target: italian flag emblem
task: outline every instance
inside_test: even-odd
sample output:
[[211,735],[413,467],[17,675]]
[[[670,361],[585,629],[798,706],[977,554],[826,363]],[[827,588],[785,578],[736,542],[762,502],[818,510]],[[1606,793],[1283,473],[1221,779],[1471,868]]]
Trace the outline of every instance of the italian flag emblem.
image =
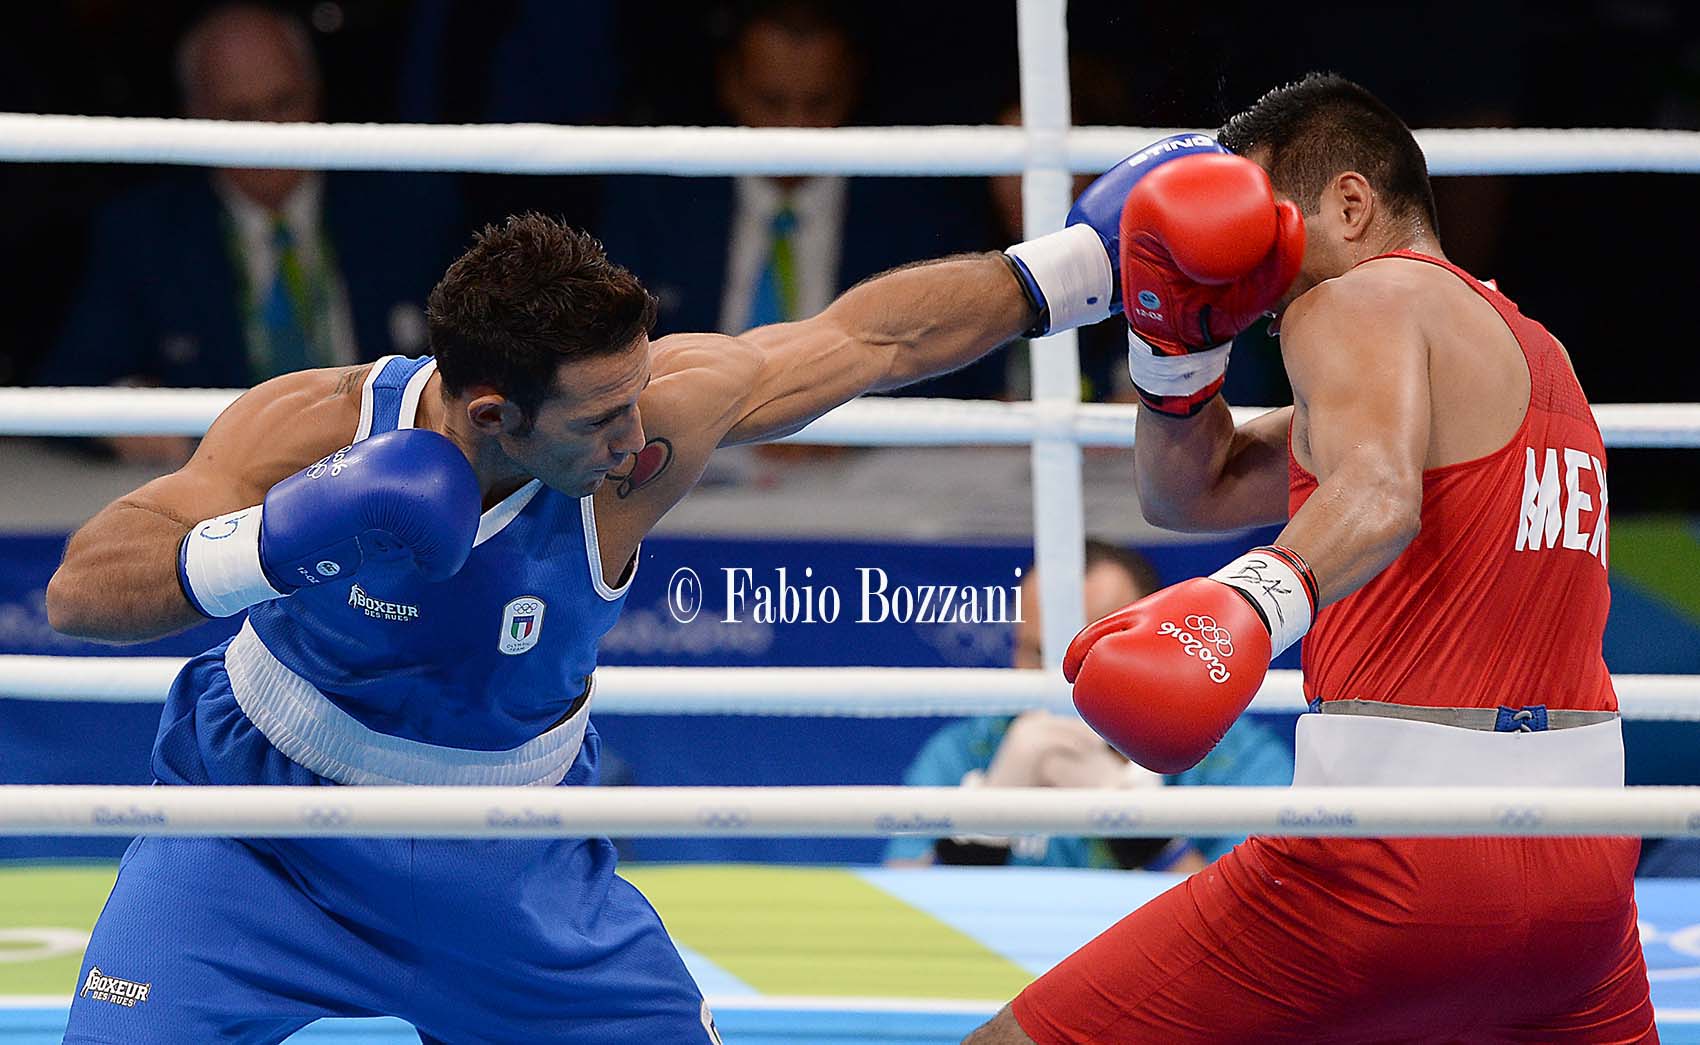
[[498,647],[500,652],[507,655],[522,654],[535,646],[539,639],[543,622],[545,607],[543,600],[534,596],[522,596],[511,600],[504,606],[502,625],[499,635]]

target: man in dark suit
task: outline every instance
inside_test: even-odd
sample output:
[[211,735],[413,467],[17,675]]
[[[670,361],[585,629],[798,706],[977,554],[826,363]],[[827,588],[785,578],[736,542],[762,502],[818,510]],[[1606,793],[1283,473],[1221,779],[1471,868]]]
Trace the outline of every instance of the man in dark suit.
[[[612,258],[635,271],[661,298],[661,331],[716,330],[730,333],[812,315],[853,283],[899,264],[958,251],[985,249],[989,234],[977,184],[964,179],[743,176],[735,178],[632,177],[611,179],[599,232]],[[831,5],[810,0],[759,0],[747,8],[719,61],[715,88],[720,105],[736,124],[751,127],[836,127],[848,123],[858,101],[862,59],[850,32]],[[990,396],[1002,392],[1004,359],[1000,351],[964,370],[904,391],[910,394]]]
[[[113,202],[98,219],[83,285],[60,340],[36,378],[42,384],[90,385],[126,382],[179,387],[244,387],[295,369],[360,362],[391,352],[411,353],[425,348],[424,300],[459,239],[452,185],[437,176],[335,173],[274,169],[197,170],[174,172]],[[321,83],[305,28],[291,18],[270,8],[238,3],[214,9],[189,28],[177,50],[177,72],[187,116],[210,119],[299,122],[321,118]],[[170,462],[186,456],[186,440],[119,440],[112,445],[126,458]]]

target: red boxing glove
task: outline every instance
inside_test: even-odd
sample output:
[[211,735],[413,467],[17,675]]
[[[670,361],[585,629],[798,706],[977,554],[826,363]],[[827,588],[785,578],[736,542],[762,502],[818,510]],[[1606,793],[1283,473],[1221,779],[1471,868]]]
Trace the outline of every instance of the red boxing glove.
[[1316,600],[1314,580],[1302,559],[1287,549],[1266,546],[1248,553],[1208,578],[1195,578],[1152,594],[1086,627],[1070,644],[1063,663],[1064,676],[1074,685],[1074,704],[1084,720],[1117,750],[1143,767],[1162,774],[1179,773],[1197,764],[1219,741],[1260,689],[1272,657],[1308,631]]
[[1130,368],[1137,388],[1150,408],[1179,416],[1191,416],[1220,389],[1227,362],[1226,343],[1277,305],[1298,274],[1305,243],[1302,213],[1292,201],[1276,201],[1267,174],[1253,162],[1231,154],[1202,154],[1173,160],[1145,176],[1131,189],[1121,214],[1121,272],[1124,307],[1136,339],[1130,339]]

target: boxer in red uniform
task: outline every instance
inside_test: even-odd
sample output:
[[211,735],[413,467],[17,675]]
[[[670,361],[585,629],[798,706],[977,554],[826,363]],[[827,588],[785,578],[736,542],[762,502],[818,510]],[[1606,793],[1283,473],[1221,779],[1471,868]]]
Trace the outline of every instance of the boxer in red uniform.
[[[1224,127],[1220,142],[1240,158],[1179,159],[1132,187],[1119,232],[1132,373],[1143,394],[1135,461],[1146,516],[1171,529],[1213,531],[1286,521],[1276,544],[1133,604],[1081,632],[1064,663],[1083,715],[1113,744],[1148,767],[1169,773],[1201,757],[1252,698],[1272,656],[1300,638],[1309,713],[1298,728],[1296,785],[1622,786],[1622,747],[1615,695],[1600,653],[1607,608],[1608,502],[1603,441],[1562,345],[1497,290],[1448,263],[1440,247],[1425,161],[1407,127],[1367,91],[1336,77],[1314,76],[1272,92]],[[1012,1043],[1657,1042],[1632,888],[1639,843],[1631,838],[1253,839],[1113,926],[1042,977],[967,1041],[972,1045]],[[1244,326],[1246,260],[1224,252],[1242,231],[1259,243],[1273,222],[1279,251],[1302,242],[1301,270],[1282,300],[1281,349],[1296,403],[1236,428],[1218,392],[1230,338]],[[1293,204],[1303,213],[1302,234],[1286,225]]]

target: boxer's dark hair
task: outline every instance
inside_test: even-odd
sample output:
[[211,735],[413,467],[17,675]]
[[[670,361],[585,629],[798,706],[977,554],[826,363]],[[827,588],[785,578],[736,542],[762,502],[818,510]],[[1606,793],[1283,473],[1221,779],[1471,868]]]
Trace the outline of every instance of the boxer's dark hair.
[[445,396],[454,396],[474,386],[489,385],[520,408],[528,430],[542,401],[556,393],[556,370],[563,361],[620,353],[652,330],[657,318],[657,301],[631,272],[608,259],[599,240],[556,219],[528,212],[477,232],[472,246],[453,263],[428,297],[426,314],[431,348],[436,357]]
[[1336,74],[1312,73],[1298,81],[1269,91],[1247,110],[1229,119],[1218,135],[1222,145],[1241,156],[1262,146],[1270,150],[1270,176],[1276,188],[1296,201],[1307,214],[1316,212],[1324,186],[1338,174],[1349,169],[1364,175],[1374,189],[1408,217],[1423,219],[1438,233],[1438,219],[1424,155],[1406,124],[1368,90]]

